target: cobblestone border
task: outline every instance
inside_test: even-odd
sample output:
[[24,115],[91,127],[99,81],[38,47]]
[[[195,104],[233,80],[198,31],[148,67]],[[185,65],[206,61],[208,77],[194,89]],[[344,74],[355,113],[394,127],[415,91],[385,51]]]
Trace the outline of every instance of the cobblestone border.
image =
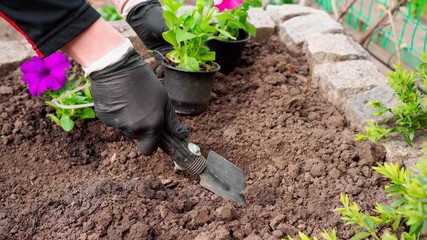
[[[393,91],[387,84],[388,78],[380,73],[377,68],[369,59],[368,53],[356,42],[344,34],[343,27],[322,10],[296,5],[286,4],[281,6],[268,5],[265,10],[260,8],[250,9],[249,13],[250,21],[257,27],[257,35],[254,40],[260,42],[267,41],[273,34],[277,34],[283,43],[292,51],[304,54],[310,66],[310,73],[314,83],[318,85],[322,94],[343,113],[351,125],[359,131],[363,131],[363,127],[367,121],[372,119],[381,122],[385,118],[374,118],[371,114],[373,109],[366,104],[369,100],[376,99],[391,107],[394,103],[392,95]],[[415,163],[423,158],[422,146],[424,141],[422,135],[416,137],[414,147],[408,147],[401,136],[394,136],[382,142],[387,152],[387,161],[401,163],[415,171],[414,167]],[[0,41],[0,76],[14,70],[24,61],[35,54],[28,47],[17,41]],[[135,33],[125,21],[110,22],[116,29],[133,42],[137,49],[141,50],[144,46]],[[9,90],[0,85],[0,94],[8,94]]]
[[[282,5],[278,6],[268,5],[264,13],[266,17],[270,17],[274,22],[274,27],[278,36],[290,50],[305,54],[310,66],[310,72],[314,82],[318,84],[321,92],[332,104],[339,108],[353,127],[358,131],[364,131],[364,126],[368,120],[383,122],[386,116],[381,118],[371,116],[373,109],[365,103],[376,98],[390,107],[396,103],[392,95],[393,91],[388,84],[388,80],[369,59],[369,55],[366,50],[351,38],[344,34],[342,25],[331,18],[328,14],[321,10],[297,5]],[[424,155],[422,148],[424,140],[422,133],[415,137],[414,147],[408,147],[400,134],[381,141],[387,152],[387,162],[399,162],[415,172],[415,163],[422,159]]]

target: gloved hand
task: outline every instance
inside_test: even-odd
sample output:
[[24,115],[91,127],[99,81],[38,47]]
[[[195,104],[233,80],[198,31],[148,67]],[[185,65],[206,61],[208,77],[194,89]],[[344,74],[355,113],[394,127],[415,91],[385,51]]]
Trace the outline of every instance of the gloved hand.
[[[164,56],[173,49],[171,45],[163,39],[162,33],[168,30],[163,15],[163,10],[158,0],[148,0],[137,5],[131,9],[127,15],[126,20],[128,23],[137,34],[144,44],[149,50],[155,50],[159,52]],[[154,56],[158,62],[163,59],[161,55],[157,53],[154,53]]]
[[160,140],[162,130],[165,130],[179,138],[183,139],[189,136],[189,132],[186,127],[181,124],[177,118],[173,107],[166,91],[149,66],[144,62],[136,51],[133,48],[122,60],[102,70],[91,73],[89,76],[91,80],[91,91],[95,107],[95,112],[98,118],[104,123],[109,126],[123,130],[124,134],[131,138],[139,140],[139,145],[141,153],[145,155],[150,155],[156,151]]

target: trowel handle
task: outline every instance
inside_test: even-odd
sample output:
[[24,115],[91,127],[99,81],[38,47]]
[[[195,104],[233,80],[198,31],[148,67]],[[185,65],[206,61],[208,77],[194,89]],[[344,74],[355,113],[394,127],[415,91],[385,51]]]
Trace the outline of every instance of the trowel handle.
[[[175,163],[180,170],[191,170],[195,164],[200,165],[194,162],[199,162],[199,158],[203,157],[200,152],[200,148],[194,144],[178,138],[172,135],[165,131],[163,131],[161,135],[161,141],[160,146],[162,150],[172,157]],[[196,172],[195,174],[200,174]]]

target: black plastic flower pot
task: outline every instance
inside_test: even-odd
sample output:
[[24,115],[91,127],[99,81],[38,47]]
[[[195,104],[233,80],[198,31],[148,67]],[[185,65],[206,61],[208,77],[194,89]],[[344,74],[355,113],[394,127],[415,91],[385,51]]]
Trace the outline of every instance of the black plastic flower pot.
[[250,35],[246,31],[240,30],[238,38],[235,40],[225,40],[215,39],[207,41],[206,44],[210,49],[215,52],[216,58],[215,62],[216,62],[221,66],[220,72],[226,74],[231,73],[240,62],[242,53],[247,42],[250,38]]
[[214,69],[210,71],[200,71],[196,72],[192,71],[188,71],[176,68],[164,61],[161,63],[165,66],[164,75],[164,84],[174,107],[176,113],[183,114],[196,115],[205,111],[208,107],[214,79],[216,73],[220,68],[219,64],[214,63]]

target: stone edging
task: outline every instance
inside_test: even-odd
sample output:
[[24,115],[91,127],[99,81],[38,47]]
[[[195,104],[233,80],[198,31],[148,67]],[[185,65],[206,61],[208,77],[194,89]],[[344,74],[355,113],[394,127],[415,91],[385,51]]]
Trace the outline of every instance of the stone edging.
[[[307,58],[310,68],[310,73],[313,80],[319,87],[322,94],[343,113],[352,126],[359,131],[363,131],[367,121],[372,120],[383,122],[386,117],[372,117],[372,108],[365,103],[374,99],[379,100],[389,107],[395,105],[395,100],[392,95],[393,91],[388,84],[388,80],[369,59],[369,55],[366,50],[351,38],[345,35],[341,24],[332,19],[326,12],[313,8],[296,5],[285,4],[280,6],[268,5],[264,13],[266,17],[270,17],[274,22],[274,26],[277,34],[281,40],[290,50],[304,54]],[[381,142],[387,153],[387,161],[394,162],[399,162],[415,172],[415,163],[423,158],[424,154],[422,148],[424,140],[421,135],[416,137],[413,148],[407,146],[402,136],[398,135],[388,138]]]
[[[250,9],[249,14],[250,21],[257,27],[257,35],[254,40],[260,42],[267,41],[273,34],[277,34],[290,51],[301,53],[305,55],[310,66],[310,73],[314,84],[318,84],[321,93],[335,106],[340,109],[352,126],[361,131],[366,122],[371,119],[382,122],[385,118],[375,118],[371,116],[372,108],[366,105],[369,100],[377,99],[389,106],[393,105],[392,89],[387,84],[387,78],[379,72],[377,68],[369,59],[368,53],[356,42],[344,34],[343,27],[322,10],[296,5],[287,4],[279,6],[269,4],[264,11],[262,8]],[[414,163],[423,158],[422,146],[424,139],[420,136],[416,137],[414,148],[408,147],[400,135],[381,142],[387,150],[387,161],[399,162],[414,170]],[[0,41],[0,76],[14,70],[24,61],[35,54],[28,47],[17,41]],[[133,42],[137,49],[145,48],[135,33],[125,21],[110,22],[116,29]],[[9,94],[7,87],[0,85],[0,94]]]

